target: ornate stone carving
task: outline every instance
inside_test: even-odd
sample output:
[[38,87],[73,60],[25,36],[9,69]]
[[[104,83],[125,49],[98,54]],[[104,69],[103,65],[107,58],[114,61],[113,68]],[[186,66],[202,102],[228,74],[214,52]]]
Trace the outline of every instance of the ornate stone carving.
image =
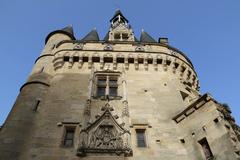
[[125,117],[129,117],[128,103],[127,101],[123,101],[123,106],[122,117],[127,116]]
[[235,123],[235,119],[232,117],[231,113],[232,113],[229,106],[226,104],[221,104],[223,105],[218,105],[218,111],[222,113],[223,114],[223,118],[227,121],[228,121],[237,137],[240,142],[240,127]]
[[108,51],[112,51],[113,49],[112,45],[108,44],[107,43],[105,47],[104,45],[104,50]]
[[146,50],[142,47],[144,46],[138,45],[135,49],[135,51],[142,52],[144,52]]
[[73,48],[73,50],[82,50],[84,45],[81,43],[77,43]]
[[90,115],[91,111],[90,110],[91,100],[88,99],[86,103],[86,106],[84,110],[84,115]]
[[89,153],[114,153],[118,155],[130,156],[132,155],[132,151],[128,143],[128,141],[127,137],[131,136],[128,130],[124,129],[122,125],[119,125],[115,118],[116,117],[112,115],[113,108],[107,103],[101,110],[103,111],[102,115],[97,117],[96,121],[86,128],[81,131],[80,136],[80,142],[79,147],[77,153],[78,156],[85,156]]

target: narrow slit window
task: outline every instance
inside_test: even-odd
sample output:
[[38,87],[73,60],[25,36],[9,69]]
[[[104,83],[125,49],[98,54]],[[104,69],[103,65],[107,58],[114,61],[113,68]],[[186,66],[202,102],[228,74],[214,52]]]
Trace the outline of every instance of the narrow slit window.
[[39,72],[40,73],[42,73],[44,71],[44,67],[43,66]]
[[35,110],[35,113],[38,109],[40,103],[40,99],[39,101],[38,99],[33,109],[34,112]]
[[66,128],[64,139],[63,145],[66,147],[72,147],[74,143],[74,138],[75,128]]
[[205,157],[206,160],[212,160],[213,159],[213,155],[207,140],[208,139],[204,138],[200,140],[199,143],[201,146],[204,153]]
[[137,146],[139,147],[146,147],[146,140],[145,129],[136,129]]

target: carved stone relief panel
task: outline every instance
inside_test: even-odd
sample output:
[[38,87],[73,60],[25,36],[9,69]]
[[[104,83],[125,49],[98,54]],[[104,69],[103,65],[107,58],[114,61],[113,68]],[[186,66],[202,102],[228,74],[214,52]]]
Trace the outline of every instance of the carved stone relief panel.
[[132,155],[132,151],[129,144],[128,143],[128,139],[130,135],[130,132],[124,128],[122,127],[124,126],[117,123],[116,118],[118,116],[113,116],[112,114],[113,108],[107,103],[106,105],[102,107],[103,114],[96,116],[97,117],[96,121],[91,124],[81,131],[80,136],[80,140],[79,147],[77,153],[77,155],[82,156],[87,156],[87,154],[92,153],[107,153],[119,155],[130,156]]

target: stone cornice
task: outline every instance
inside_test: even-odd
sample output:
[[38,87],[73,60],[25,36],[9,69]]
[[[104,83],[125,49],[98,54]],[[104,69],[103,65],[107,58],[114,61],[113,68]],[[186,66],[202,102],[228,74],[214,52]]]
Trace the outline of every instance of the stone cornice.
[[38,81],[30,81],[25,83],[21,86],[20,91],[20,93],[22,89],[26,86],[30,84],[40,84],[44,85],[48,87],[51,85],[49,84],[44,82]]
[[177,123],[181,122],[183,120],[190,115],[203,106],[203,105],[211,100],[213,100],[213,98],[207,93],[206,93],[194,102],[191,104],[185,109],[174,117],[173,116],[173,120]]
[[104,40],[100,41],[89,41],[73,40],[62,40],[64,41],[60,41],[56,46],[56,48],[57,48],[63,44],[66,43],[74,43],[72,44],[78,43],[82,43],[84,44],[89,43],[93,43],[110,44],[114,45],[117,44],[124,44],[141,45],[152,45],[165,47],[169,49],[173,50],[178,53],[181,54],[191,65],[193,69],[194,67],[191,61],[183,52],[176,48],[171,46],[168,44],[158,43],[156,42],[152,43],[140,42],[132,41],[134,42],[130,41],[102,41]]

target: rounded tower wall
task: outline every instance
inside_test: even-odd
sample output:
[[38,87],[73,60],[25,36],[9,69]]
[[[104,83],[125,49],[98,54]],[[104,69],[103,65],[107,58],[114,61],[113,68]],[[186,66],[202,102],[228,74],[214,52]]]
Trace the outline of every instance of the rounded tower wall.
[[47,54],[50,54],[52,51],[56,46],[59,42],[66,40],[72,40],[72,38],[68,35],[61,33],[55,33],[49,36],[51,37],[48,38],[44,48],[40,56]]
[[37,112],[38,107],[42,104],[39,103],[44,99],[44,95],[47,91],[48,90],[48,86],[44,84],[34,83],[30,84],[22,87],[20,94],[19,94],[14,105],[5,122],[0,134],[0,151],[1,149],[0,159],[15,159],[20,157],[23,153],[27,151],[28,150],[24,148],[27,147],[27,146],[29,138],[32,136],[32,128],[35,124],[35,120]]

